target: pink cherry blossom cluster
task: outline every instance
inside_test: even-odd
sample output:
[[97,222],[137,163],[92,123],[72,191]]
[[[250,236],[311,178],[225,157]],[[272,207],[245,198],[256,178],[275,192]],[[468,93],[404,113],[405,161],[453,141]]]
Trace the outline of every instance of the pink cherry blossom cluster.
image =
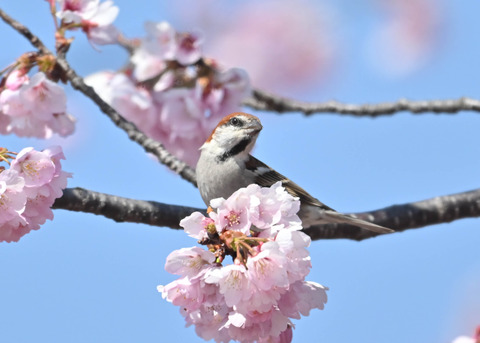
[[12,242],[17,241],[24,235],[33,230],[37,230],[46,220],[54,218],[51,207],[55,199],[62,196],[62,190],[67,186],[67,178],[72,175],[62,170],[60,160],[65,158],[60,147],[56,146],[39,152],[31,148],[25,148],[19,152],[17,156],[13,158],[13,153],[9,152],[4,148],[0,148],[0,159],[4,161],[11,160],[9,169],[0,168],[0,241]]
[[[113,1],[107,1],[100,3],[100,0],[58,0],[60,9],[55,13],[61,21],[60,29],[64,30],[69,29],[76,29],[81,28],[86,34],[90,42],[97,44],[111,44],[116,43],[119,35],[118,29],[112,24],[119,12],[119,8],[113,5]],[[55,1],[49,0],[50,6],[55,10]]]
[[[212,200],[211,206],[217,209],[209,213],[209,218],[198,212],[183,219],[180,224],[189,235],[209,247],[208,251],[198,247],[186,248],[174,251],[167,258],[165,267],[168,272],[181,276],[177,280],[158,288],[164,298],[178,306],[188,325],[195,325],[197,334],[206,340],[213,339],[217,342],[228,342],[233,339],[242,342],[290,342],[292,338],[292,318],[299,319],[301,315],[307,316],[313,308],[323,309],[327,299],[326,288],[316,282],[304,281],[312,266],[307,248],[311,239],[301,231],[301,222],[296,213],[299,209],[299,200],[288,194],[279,182],[269,188],[263,188],[254,184],[239,190],[226,200],[222,198]],[[225,264],[227,255],[232,256],[233,264]]]
[[66,96],[63,88],[56,83],[48,79],[42,71],[35,74],[30,78],[25,72],[20,69],[16,69],[9,74],[0,87],[0,134],[7,134],[13,133],[19,136],[35,137],[40,138],[50,138],[54,132],[64,137],[74,132],[75,123],[75,119],[70,115],[66,113]]
[[201,57],[201,35],[197,33],[178,33],[166,22],[146,24],[147,36],[139,42],[131,58],[131,65],[120,72],[105,71],[94,74],[87,78],[86,82],[93,87],[103,99],[150,137],[160,142],[172,153],[192,166],[196,165],[199,155],[198,149],[203,143],[221,118],[226,114],[240,110],[241,102],[250,92],[250,83],[247,75],[243,70],[237,69],[220,70],[214,61]]

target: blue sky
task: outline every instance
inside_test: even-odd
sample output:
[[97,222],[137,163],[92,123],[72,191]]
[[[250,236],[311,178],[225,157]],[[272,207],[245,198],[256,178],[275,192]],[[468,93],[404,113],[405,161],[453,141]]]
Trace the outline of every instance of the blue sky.
[[[156,290],[156,285],[169,283],[175,278],[164,271],[165,258],[174,249],[195,245],[195,241],[180,231],[137,224],[118,224],[99,216],[56,210],[54,221],[23,237],[18,243],[0,244],[0,342],[201,342],[192,328],[186,329],[177,308],[163,300]],[[308,279],[329,286],[329,300],[324,311],[313,311],[310,316],[296,322],[293,342],[331,342],[448,343],[460,335],[470,335],[480,323],[480,219],[467,219],[359,242],[343,240],[313,242],[310,248],[313,267]],[[480,169],[480,117],[479,113],[463,112],[455,115],[401,113],[390,117],[362,119],[326,114],[306,118],[298,114],[258,113],[265,127],[258,141],[254,155],[291,178],[325,203],[342,212],[369,210],[478,188]],[[362,0],[352,5],[347,0],[335,3],[337,14],[342,20],[343,58],[333,79],[300,95],[305,99],[321,101],[331,99],[354,103],[393,101],[403,97],[414,99],[442,99],[466,96],[477,98],[480,90],[478,1],[442,2],[444,23],[436,51],[425,66],[400,78],[387,77],[374,68],[365,55],[362,43],[375,21],[375,9],[370,1]],[[17,152],[27,145],[41,148],[61,143],[67,157],[63,168],[75,174],[69,185],[127,197],[200,207],[203,203],[196,189],[148,157],[86,99],[69,88],[69,111],[78,118],[77,132],[69,139],[54,138],[51,142],[7,136],[1,138],[1,145]],[[144,20],[179,22],[178,13],[167,6],[168,1],[115,1],[121,9],[116,24],[130,36],[142,35]],[[69,55],[72,64],[82,76],[103,69],[121,67],[127,56],[117,47],[104,47],[101,52],[93,50],[82,35],[78,35]],[[1,8],[30,27],[51,45],[53,30],[46,3],[32,0],[14,1],[3,1]],[[2,50],[0,68],[7,65],[30,47],[26,41],[0,22]]]

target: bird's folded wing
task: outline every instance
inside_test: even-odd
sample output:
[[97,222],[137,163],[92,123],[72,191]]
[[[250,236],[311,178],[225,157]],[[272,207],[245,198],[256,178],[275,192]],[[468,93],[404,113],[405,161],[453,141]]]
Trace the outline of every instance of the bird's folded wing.
[[250,155],[248,160],[246,162],[246,169],[255,174],[257,184],[263,187],[269,187],[281,180],[282,185],[287,191],[291,195],[299,198],[302,204],[316,206],[326,210],[334,210],[313,197],[306,191],[295,183],[271,168],[256,158]]

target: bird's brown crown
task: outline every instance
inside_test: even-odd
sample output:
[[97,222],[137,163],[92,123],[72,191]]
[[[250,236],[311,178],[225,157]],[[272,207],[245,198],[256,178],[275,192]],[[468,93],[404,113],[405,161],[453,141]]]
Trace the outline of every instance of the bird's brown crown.
[[241,115],[248,118],[253,118],[257,120],[259,120],[258,117],[255,116],[247,113],[241,112],[234,112],[222,118],[215,128],[207,139],[206,142],[210,142],[212,139],[213,135],[216,130],[216,128],[228,123],[231,118],[237,116],[237,115]]

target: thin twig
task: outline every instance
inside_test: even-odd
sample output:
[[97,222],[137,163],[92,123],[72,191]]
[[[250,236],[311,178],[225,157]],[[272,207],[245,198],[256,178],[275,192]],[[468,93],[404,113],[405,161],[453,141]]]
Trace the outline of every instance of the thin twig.
[[[178,229],[180,220],[195,211],[206,212],[202,209],[164,204],[151,201],[136,200],[95,192],[80,188],[65,189],[63,196],[57,200],[52,208],[91,213],[104,216],[119,222],[132,222]],[[472,191],[437,197],[417,202],[391,206],[374,211],[355,213],[356,217],[373,222],[377,224],[391,228],[398,232],[443,223],[447,223],[461,218],[480,217],[480,189]],[[314,240],[327,239],[349,239],[359,241],[380,235],[378,234],[352,226],[331,224],[312,227],[304,231]]]
[[[123,118],[119,113],[103,100],[100,97],[90,86],[86,85],[83,79],[70,66],[61,53],[57,58],[57,63],[62,69],[73,87],[81,92],[98,105],[102,112],[106,114],[114,123],[117,126],[125,131],[130,139],[138,143],[148,152],[156,156],[160,162],[164,164],[183,178],[196,186],[196,180],[195,171],[185,163],[174,156],[166,150],[162,144],[150,138],[142,132],[132,123]],[[6,14],[3,10],[0,9],[0,18],[30,41],[30,43],[38,49],[43,54],[54,55],[43,43],[40,39],[36,36],[26,27]]]
[[401,99],[396,102],[390,102],[374,104],[347,104],[338,102],[333,100],[321,103],[304,102],[275,95],[267,92],[256,89],[253,92],[253,96],[245,100],[243,104],[251,108],[264,111],[271,111],[280,113],[287,112],[301,112],[308,116],[317,113],[333,113],[342,114],[360,117],[375,117],[394,114],[403,111],[408,111],[414,113],[456,113],[462,111],[473,111],[480,112],[480,100],[463,97],[458,99],[448,100],[429,100],[413,101],[405,99]]
[[83,79],[72,69],[64,58],[58,57],[57,62],[65,72],[68,79],[73,87],[81,92],[97,104],[101,111],[107,115],[114,123],[117,126],[125,131],[130,139],[141,145],[146,151],[151,153],[157,157],[161,163],[165,165],[178,174],[183,178],[196,186],[196,179],[195,170],[182,161],[177,158],[165,149],[161,143],[150,138],[142,132],[132,123],[123,118],[120,114],[107,103],[101,99],[99,95],[90,86],[86,85]]

